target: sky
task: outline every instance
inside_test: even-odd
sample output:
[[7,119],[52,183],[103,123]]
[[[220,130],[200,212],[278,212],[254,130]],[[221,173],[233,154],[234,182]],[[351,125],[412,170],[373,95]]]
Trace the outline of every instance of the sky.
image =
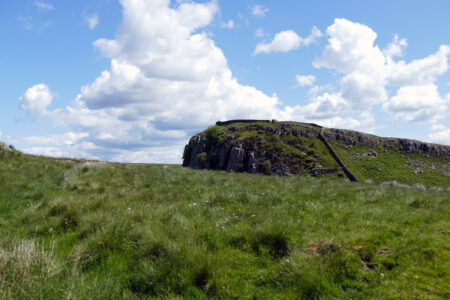
[[363,1],[357,0],[285,0],[281,1],[255,0],[80,0],[74,1],[52,0],[0,0],[0,140],[24,152],[43,155],[130,162],[161,163],[181,163],[183,150],[190,137],[221,120],[241,118],[287,120],[316,123],[324,126],[362,131],[386,137],[398,137],[450,145],[450,74],[449,70],[450,44],[450,0]]

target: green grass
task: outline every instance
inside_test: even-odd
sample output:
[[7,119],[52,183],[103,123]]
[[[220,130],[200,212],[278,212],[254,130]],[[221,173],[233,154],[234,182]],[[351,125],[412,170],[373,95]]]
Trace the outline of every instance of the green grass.
[[[450,176],[446,174],[450,168],[450,157],[429,155],[425,153],[408,153],[402,152],[397,149],[387,150],[381,147],[377,147],[363,143],[359,143],[351,149],[345,149],[343,144],[334,140],[329,142],[335,151],[350,170],[361,180],[371,180],[375,182],[382,182],[394,180],[401,183],[408,184],[422,184],[428,187],[435,187],[450,188]],[[366,156],[371,149],[377,151],[377,157]],[[421,167],[419,168],[414,165],[418,163]]]
[[450,227],[449,194],[445,192],[429,192],[375,184],[351,183],[341,180],[301,176],[283,177],[193,170],[174,165],[152,165],[69,162],[0,151],[0,299],[138,299],[142,298],[237,299],[328,299],[332,298],[381,299],[448,299],[450,295]]

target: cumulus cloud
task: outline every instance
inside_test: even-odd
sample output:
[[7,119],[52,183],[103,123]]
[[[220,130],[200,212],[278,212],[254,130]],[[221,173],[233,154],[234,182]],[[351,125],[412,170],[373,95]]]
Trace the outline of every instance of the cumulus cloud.
[[432,126],[430,130],[432,131],[428,136],[429,140],[436,143],[440,143],[450,145],[450,129],[443,125],[437,124],[436,124]]
[[93,29],[97,26],[99,22],[99,18],[97,14],[96,13],[94,14],[89,16],[85,16],[84,19],[85,22],[89,28],[90,29],[92,30]]
[[[403,63],[412,73],[430,69],[431,64],[441,71],[429,72],[420,85],[413,81],[409,85],[400,87],[395,96],[390,99],[386,87],[395,83],[393,74],[398,63],[392,58],[398,54],[394,49],[387,54],[375,44],[377,34],[367,26],[338,18],[327,30],[328,42],[319,58],[313,62],[317,68],[326,68],[338,73],[337,86],[311,86],[309,102],[305,105],[286,106],[282,108],[276,94],[269,96],[253,87],[240,84],[233,75],[222,51],[204,31],[218,10],[217,1],[197,3],[193,2],[181,2],[177,5],[171,5],[169,0],[148,1],[142,0],[122,0],[123,18],[114,39],[98,39],[93,45],[106,57],[110,58],[110,66],[92,82],[82,87],[79,96],[63,111],[49,111],[48,107],[55,96],[47,85],[41,84],[30,87],[20,99],[21,107],[31,115],[50,118],[60,125],[68,128],[68,135],[44,137],[22,141],[31,152],[53,155],[76,156],[107,159],[117,161],[162,162],[180,162],[183,147],[190,136],[219,120],[243,118],[293,120],[313,122],[328,126],[369,131],[376,129],[375,119],[370,112],[373,105],[383,103],[383,107],[398,118],[409,121],[436,121],[437,106],[441,112],[445,111],[447,103],[440,97],[434,82],[447,63],[446,48],[442,47],[437,53],[424,59],[428,63]],[[321,31],[313,29],[309,38],[292,38],[301,45],[311,44]],[[274,38],[274,49],[286,49],[292,46],[283,46]],[[410,94],[421,92],[421,96],[409,101]]]
[[[340,102],[339,106],[333,105],[337,109],[341,109],[335,113],[344,113],[361,111],[370,109],[373,105],[383,103],[384,110],[403,120],[411,122],[430,122],[443,117],[443,113],[447,107],[437,91],[437,87],[431,83],[436,81],[437,77],[447,71],[448,67],[447,57],[449,53],[449,47],[444,45],[434,54],[422,59],[414,60],[408,63],[404,61],[395,61],[394,57],[402,55],[407,43],[405,39],[400,39],[396,35],[390,44],[383,50],[374,43],[378,35],[368,26],[343,19],[336,19],[333,25],[329,26],[326,32],[329,37],[328,43],[321,56],[312,63],[317,68],[327,68],[338,72],[343,75],[337,82],[341,90],[331,94],[325,93],[316,97],[310,106],[323,107],[323,104],[329,105]],[[394,87],[401,85],[396,95],[390,99],[386,87],[390,86]],[[336,99],[331,102],[323,99]]]
[[264,43],[259,43],[254,50],[254,54],[258,54],[263,53],[269,54],[273,52],[288,52],[297,49],[303,45],[307,46],[315,41],[317,38],[323,35],[317,27],[313,27],[309,36],[305,38],[300,37],[297,33],[292,30],[288,30],[277,33],[272,41],[268,44]]
[[258,4],[257,4],[252,7],[252,15],[255,16],[260,17],[264,17],[269,11],[269,9],[262,5]]
[[427,85],[409,86],[404,86],[399,89],[394,97],[392,97],[390,101],[383,104],[383,108],[387,111],[393,113],[396,118],[400,118],[409,122],[413,121],[415,122],[432,121],[440,119],[444,117],[446,112],[447,107],[444,101],[440,96],[436,85],[432,84],[425,84]]
[[[201,28],[209,24],[218,9],[216,1],[201,4],[192,2],[182,3],[175,7],[170,7],[170,1],[123,0],[123,22],[119,27],[115,40],[99,39],[93,43],[105,56],[111,59],[110,68],[102,72],[94,82],[82,87],[81,92],[65,112],[46,114],[59,124],[67,127],[74,132],[86,132],[90,134],[81,138],[80,143],[96,146],[89,148],[92,153],[105,149],[115,149],[116,153],[104,153],[103,157],[116,160],[124,154],[160,151],[158,161],[179,161],[181,157],[181,150],[190,136],[218,120],[247,117],[254,118],[271,118],[275,116],[279,102],[276,95],[268,96],[253,87],[242,85],[233,77],[223,53]],[[46,101],[41,106],[31,107],[23,106],[25,110],[45,114]],[[156,160],[156,154],[152,158]]]
[[436,53],[422,59],[413,60],[412,62],[408,63],[404,61],[395,62],[391,62],[387,65],[390,72],[388,79],[390,83],[396,85],[408,85],[423,84],[431,82],[435,82],[438,76],[444,74],[448,69],[448,57],[450,54],[450,46],[442,45]]
[[315,81],[315,77],[312,75],[296,75],[297,86],[300,87],[308,86],[312,86],[313,85]]
[[22,109],[27,112],[31,116],[41,116],[47,114],[47,108],[51,103],[55,95],[46,84],[41,83],[33,86],[27,89],[23,96],[19,98],[20,104]]

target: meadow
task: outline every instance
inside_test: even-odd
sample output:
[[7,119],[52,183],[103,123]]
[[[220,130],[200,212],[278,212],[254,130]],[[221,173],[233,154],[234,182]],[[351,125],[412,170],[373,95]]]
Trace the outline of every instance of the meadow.
[[304,176],[283,177],[189,169],[176,165],[119,164],[77,160],[65,160],[25,155],[19,152],[0,151],[0,299],[206,299],[210,298],[225,299],[446,299],[450,298],[450,193],[443,191],[426,191],[373,183],[352,183],[347,180]]

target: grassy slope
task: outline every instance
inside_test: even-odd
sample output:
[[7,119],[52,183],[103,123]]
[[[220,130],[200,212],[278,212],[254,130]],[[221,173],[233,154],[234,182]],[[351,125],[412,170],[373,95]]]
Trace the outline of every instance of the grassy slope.
[[51,159],[0,153],[0,298],[35,299],[73,298],[77,299],[134,298],[144,297],[231,298],[331,298],[449,298],[450,240],[449,196],[443,192],[426,192],[401,188],[304,177],[275,177],[184,169],[178,166],[101,164],[92,165],[57,162]]
[[[446,188],[450,187],[450,176],[444,174],[443,169],[450,169],[450,157],[429,155],[428,158],[426,153],[408,153],[402,152],[397,149],[386,151],[381,147],[376,147],[363,143],[359,143],[351,149],[345,149],[343,144],[339,141],[331,140],[330,143],[335,151],[351,171],[361,180],[371,180],[375,182],[381,182],[394,180],[406,184],[422,184],[428,187],[441,187]],[[365,155],[371,150],[377,151],[377,157],[373,157]],[[418,168],[417,163],[423,167]]]

